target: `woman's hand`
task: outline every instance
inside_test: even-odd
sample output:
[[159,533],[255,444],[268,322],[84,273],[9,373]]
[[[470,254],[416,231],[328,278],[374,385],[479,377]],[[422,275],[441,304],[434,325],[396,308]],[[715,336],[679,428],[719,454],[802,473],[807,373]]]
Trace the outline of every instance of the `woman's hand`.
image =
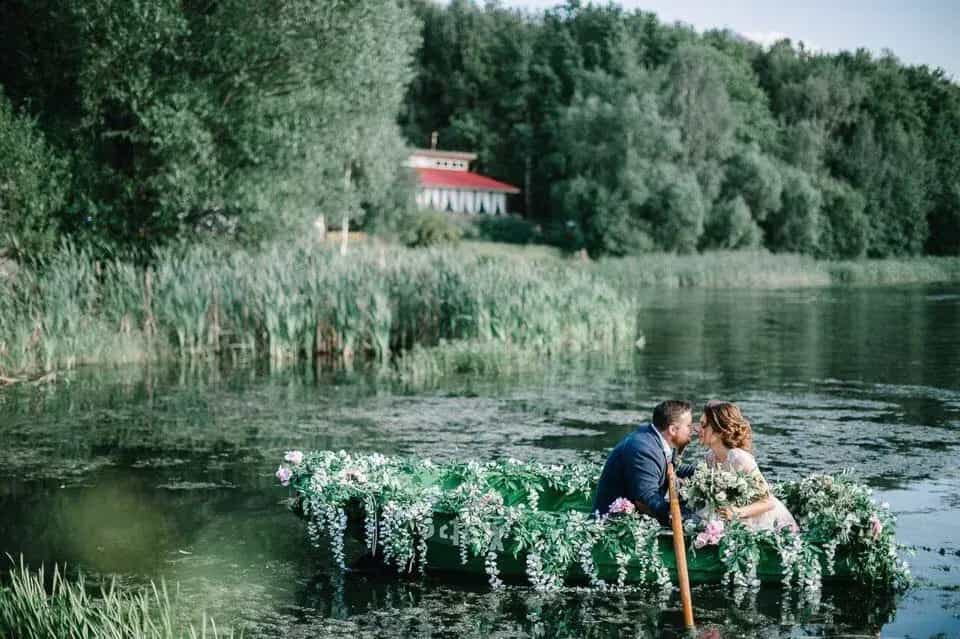
[[739,512],[737,508],[727,507],[722,507],[718,509],[718,513],[722,519],[728,521],[740,518],[739,517]]

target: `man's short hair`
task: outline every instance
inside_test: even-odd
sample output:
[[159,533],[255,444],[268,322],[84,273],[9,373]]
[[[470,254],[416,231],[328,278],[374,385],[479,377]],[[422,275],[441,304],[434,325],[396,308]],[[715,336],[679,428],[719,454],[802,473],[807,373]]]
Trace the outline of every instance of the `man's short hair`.
[[664,431],[673,423],[679,421],[683,414],[688,412],[692,413],[692,403],[682,400],[667,400],[656,405],[653,412],[653,424],[660,432]]

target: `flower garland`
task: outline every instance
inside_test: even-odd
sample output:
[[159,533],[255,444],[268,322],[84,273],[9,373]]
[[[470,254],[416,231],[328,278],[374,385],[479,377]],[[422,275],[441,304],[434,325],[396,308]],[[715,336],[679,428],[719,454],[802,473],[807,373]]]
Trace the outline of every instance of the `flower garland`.
[[[670,589],[670,575],[661,557],[659,539],[662,529],[654,519],[638,514],[629,500],[616,500],[606,517],[589,513],[592,492],[601,468],[588,463],[563,466],[516,461],[435,464],[430,461],[326,451],[305,454],[291,450],[275,475],[295,492],[294,507],[306,518],[308,539],[317,548],[326,537],[335,565],[345,567],[344,536],[353,520],[367,550],[403,572],[423,572],[428,564],[429,542],[440,526],[450,530],[461,563],[479,560],[492,588],[501,588],[500,558],[522,556],[528,581],[537,590],[557,590],[573,573],[580,572],[593,589],[626,588],[628,579],[664,590]],[[806,592],[818,590],[822,576],[837,570],[837,562],[863,582],[902,587],[909,583],[908,566],[898,560],[891,512],[870,499],[870,490],[846,476],[817,475],[798,482],[788,482],[773,489],[799,520],[802,530],[753,531],[739,522],[724,525],[716,519],[686,524],[691,554],[714,545],[724,568],[723,581],[736,590],[756,588],[761,552],[775,552],[779,556],[784,586]],[[743,505],[770,488],[748,476],[729,477],[714,472],[699,482],[687,483],[681,490],[691,501]]]
[[843,563],[862,582],[877,584],[890,584],[898,590],[907,587],[912,581],[908,563],[898,559],[899,547],[894,536],[895,518],[886,503],[876,504],[870,488],[856,482],[848,471],[835,475],[814,475],[796,482],[788,482],[776,487],[774,492],[796,516],[806,539],[822,549],[825,574],[832,574],[836,571],[837,553],[841,547],[844,552]]

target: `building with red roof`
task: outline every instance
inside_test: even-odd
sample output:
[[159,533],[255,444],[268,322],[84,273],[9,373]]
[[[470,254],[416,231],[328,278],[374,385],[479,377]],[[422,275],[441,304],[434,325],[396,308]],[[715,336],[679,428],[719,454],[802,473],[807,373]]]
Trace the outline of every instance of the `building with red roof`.
[[415,149],[411,155],[408,164],[416,171],[418,182],[416,200],[419,208],[473,214],[490,214],[497,215],[507,213],[507,195],[520,193],[517,187],[468,170],[470,162],[476,159],[476,155],[472,153],[426,149]]

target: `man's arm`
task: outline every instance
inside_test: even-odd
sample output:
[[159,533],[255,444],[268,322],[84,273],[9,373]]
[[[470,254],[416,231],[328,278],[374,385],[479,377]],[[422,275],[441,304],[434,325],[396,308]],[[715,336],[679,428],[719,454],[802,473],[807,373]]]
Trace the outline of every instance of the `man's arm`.
[[694,473],[696,469],[696,464],[679,464],[676,468],[676,473],[678,477],[683,478],[691,477]]
[[661,524],[667,525],[669,521],[669,504],[661,493],[660,480],[660,467],[656,455],[662,456],[662,451],[633,447],[629,452],[627,461],[630,469],[630,479],[628,483],[631,494],[629,496],[630,500],[639,501],[646,505]]

